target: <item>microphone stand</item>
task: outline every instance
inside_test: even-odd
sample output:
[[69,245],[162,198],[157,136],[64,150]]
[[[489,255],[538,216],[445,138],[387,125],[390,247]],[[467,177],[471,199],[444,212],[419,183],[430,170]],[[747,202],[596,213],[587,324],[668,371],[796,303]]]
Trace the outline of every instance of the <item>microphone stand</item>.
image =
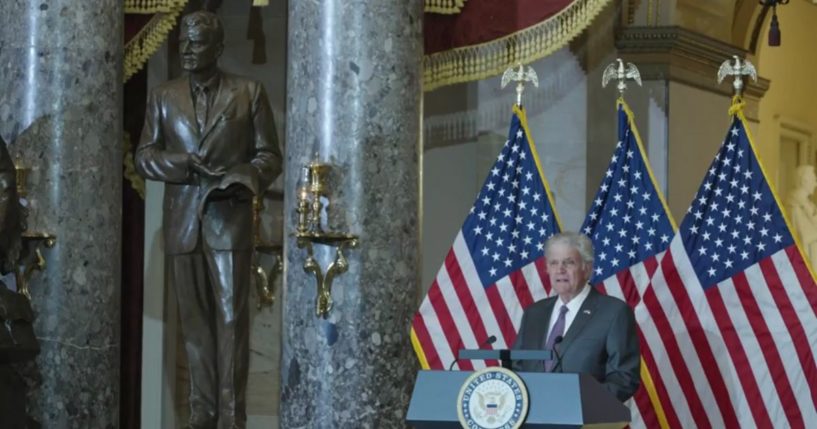
[[[510,354],[509,350],[504,350],[506,357],[502,357],[502,352],[500,352],[503,367],[508,368],[510,368]],[[491,335],[480,345],[478,349],[482,349],[484,347],[488,345],[492,345],[497,339],[495,335]],[[452,361],[448,368],[448,371],[451,371],[454,365],[460,360],[459,353],[458,353],[457,357]],[[507,359],[508,365],[507,367],[505,365],[505,359]]]

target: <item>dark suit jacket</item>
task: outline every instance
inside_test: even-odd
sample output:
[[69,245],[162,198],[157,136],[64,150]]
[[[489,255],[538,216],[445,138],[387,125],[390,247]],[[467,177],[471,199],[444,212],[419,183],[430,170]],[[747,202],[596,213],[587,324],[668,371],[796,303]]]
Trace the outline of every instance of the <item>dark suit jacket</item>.
[[[562,359],[553,372],[582,373],[590,373],[622,402],[631,397],[639,386],[640,380],[640,352],[634,316],[632,310],[621,300],[601,294],[592,288],[560,344],[556,346]],[[558,298],[554,296],[530,305],[524,312],[519,331],[513,349],[543,349],[551,315]],[[513,363],[515,370],[529,372],[540,372],[544,370],[542,361],[518,361]]]
[[201,233],[206,244],[217,250],[250,250],[252,245],[252,203],[250,199],[205,200],[205,196],[214,183],[193,173],[189,167],[190,154],[196,154],[211,168],[223,167],[231,172],[226,176],[232,181],[244,184],[257,194],[263,191],[281,171],[282,158],[267,97],[261,83],[222,72],[218,91],[209,110],[207,125],[200,134],[197,124],[189,79],[185,77],[167,82],[152,90],[148,99],[145,123],[136,156],[137,170],[147,179],[166,182],[164,201],[164,241],[167,254],[189,253],[194,249]]

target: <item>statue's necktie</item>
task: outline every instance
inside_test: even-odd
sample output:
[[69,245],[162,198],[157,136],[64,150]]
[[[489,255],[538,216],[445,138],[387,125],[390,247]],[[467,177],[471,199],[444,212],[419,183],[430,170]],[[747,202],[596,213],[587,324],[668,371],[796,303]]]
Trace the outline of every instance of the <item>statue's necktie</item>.
[[[566,321],[565,317],[568,310],[567,306],[562,305],[556,322],[551,330],[546,342],[545,347],[546,350],[553,350],[556,342],[557,338],[564,335]],[[551,360],[546,360],[544,366],[546,372],[551,372],[556,364],[555,354]]]
[[207,121],[208,99],[207,88],[202,86],[203,87],[197,87],[195,93],[195,108],[196,118],[200,133],[204,132]]

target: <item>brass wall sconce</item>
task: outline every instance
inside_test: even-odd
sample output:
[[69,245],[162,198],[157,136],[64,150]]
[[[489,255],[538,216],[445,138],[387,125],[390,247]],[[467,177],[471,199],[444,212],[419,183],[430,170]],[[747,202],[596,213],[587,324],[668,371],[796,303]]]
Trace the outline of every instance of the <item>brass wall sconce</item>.
[[[307,257],[303,266],[304,271],[311,274],[315,277],[317,286],[316,315],[320,317],[327,318],[333,306],[331,291],[332,283],[335,278],[348,270],[348,262],[344,254],[344,250],[356,248],[359,243],[359,236],[344,232],[325,231],[321,224],[321,213],[324,209],[324,200],[328,200],[327,178],[332,166],[315,161],[302,168],[300,183],[297,196],[298,227],[295,235],[298,247],[307,250]],[[335,247],[335,258],[324,273],[314,255],[313,244]]]
[[[43,271],[46,267],[46,261],[41,252],[42,245],[49,249],[56,244],[56,236],[49,233],[25,230],[21,236],[21,245],[20,254],[14,274],[18,292],[31,300],[29,285],[31,278],[35,271]],[[29,207],[27,201],[28,191],[27,186],[27,182],[30,169],[23,166],[21,161],[18,157],[15,162],[16,184],[18,196],[22,201],[26,201],[26,207]]]
[[[259,299],[257,306],[259,310],[265,306],[270,306],[274,305],[275,297],[274,282],[275,278],[283,272],[282,246],[266,242],[262,239],[260,226],[261,214],[264,208],[263,199],[263,195],[254,197],[254,215],[253,219],[254,225],[254,245],[255,253],[253,257],[252,270],[256,280],[256,287]],[[267,273],[261,265],[260,260],[260,254],[270,255],[275,259],[272,268]]]

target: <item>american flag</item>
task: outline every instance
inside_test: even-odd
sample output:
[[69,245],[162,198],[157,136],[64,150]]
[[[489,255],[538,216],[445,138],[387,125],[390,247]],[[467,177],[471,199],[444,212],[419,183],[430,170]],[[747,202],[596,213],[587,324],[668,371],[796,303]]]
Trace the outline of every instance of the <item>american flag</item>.
[[651,289],[656,293],[644,302],[655,329],[644,333],[660,371],[665,390],[657,390],[670,427],[736,428],[741,427],[814,427],[817,421],[817,370],[813,348],[817,341],[817,286],[790,232],[777,199],[769,185],[754,149],[737,99],[733,122],[691,206],[652,280]]
[[[546,297],[551,288],[545,271],[544,246],[546,239],[559,231],[550,193],[528,130],[524,109],[515,105],[507,139],[462,227],[457,234],[445,260],[412,322],[412,342],[423,368],[439,369],[447,368],[461,348],[480,348],[491,335],[496,337],[493,348],[506,349],[514,342],[524,307]],[[485,367],[485,362],[458,361],[459,368],[465,370]]]
[[[618,103],[618,138],[613,156],[581,230],[592,239],[595,250],[594,272],[590,282],[603,292],[621,299],[634,308],[637,315],[643,315],[642,296],[648,294],[649,280],[657,267],[657,262],[669,246],[671,240],[675,233],[674,223],[655,182],[641,143],[631,110],[621,98]],[[667,427],[661,411],[662,405],[657,400],[655,380],[657,369],[643,334],[639,332],[642,357],[642,385],[628,404],[631,410],[631,427]],[[656,327],[648,326],[649,318],[640,317],[641,331],[652,331]]]

